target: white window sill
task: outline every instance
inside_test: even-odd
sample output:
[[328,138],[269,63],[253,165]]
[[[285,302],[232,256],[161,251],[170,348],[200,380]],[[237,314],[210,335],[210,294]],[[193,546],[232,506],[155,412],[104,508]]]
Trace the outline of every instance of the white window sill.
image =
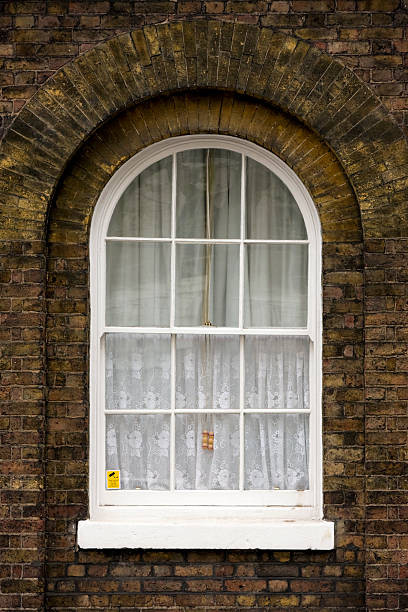
[[194,512],[192,516],[170,516],[165,511],[163,515],[139,516],[131,521],[122,522],[118,520],[86,520],[78,522],[78,546],[83,549],[122,548],[167,549],[234,549],[315,550],[329,550],[334,548],[334,523],[322,520],[272,519],[265,511],[252,517],[236,516],[204,516],[198,517]]

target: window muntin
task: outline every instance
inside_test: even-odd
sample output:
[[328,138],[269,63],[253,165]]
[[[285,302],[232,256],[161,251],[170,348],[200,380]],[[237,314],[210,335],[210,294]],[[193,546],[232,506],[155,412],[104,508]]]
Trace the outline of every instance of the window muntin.
[[[158,401],[159,392],[153,392],[142,402],[128,393],[129,401],[123,393],[108,405],[107,419],[115,410],[121,412],[115,417],[125,419],[121,427],[129,433],[152,431],[152,446],[156,445],[160,456],[168,465],[169,474],[163,466],[162,474],[153,469],[154,477],[141,477],[128,484],[129,490],[105,491],[102,481],[100,500],[104,503],[155,503],[154,493],[167,490],[157,503],[203,503],[246,503],[293,503],[292,491],[297,490],[296,500],[311,506],[316,498],[316,454],[311,446],[313,467],[308,456],[309,467],[296,477],[296,465],[282,468],[291,471],[292,479],[286,475],[279,477],[279,466],[269,462],[269,473],[259,473],[259,463],[248,450],[254,440],[259,440],[258,446],[267,445],[269,454],[279,438],[293,438],[299,446],[309,439],[309,420],[313,420],[310,429],[316,430],[316,404],[314,411],[309,407],[315,402],[317,387],[313,385],[311,401],[309,397],[309,360],[311,356],[310,373],[316,375],[316,359],[318,355],[313,344],[316,332],[313,316],[320,306],[316,292],[310,290],[310,281],[305,283],[305,275],[315,272],[317,245],[307,239],[304,210],[302,215],[291,192],[277,176],[267,169],[273,177],[274,190],[289,200],[295,220],[295,228],[277,210],[268,216],[280,220],[279,234],[269,231],[267,223],[264,227],[249,222],[246,208],[257,205],[262,198],[266,209],[272,205],[265,195],[265,182],[270,188],[271,180],[255,181],[253,166],[259,165],[265,175],[265,166],[245,155],[238,151],[216,149],[218,139],[213,139],[214,147],[203,147],[192,152],[193,166],[206,169],[208,181],[209,160],[213,177],[222,171],[226,176],[229,171],[235,180],[228,179],[229,193],[240,194],[239,208],[235,194],[234,201],[227,201],[231,212],[229,222],[221,221],[226,229],[220,231],[217,223],[208,223],[208,210],[198,236],[188,236],[185,228],[193,227],[192,220],[187,220],[182,231],[176,229],[181,222],[177,215],[177,180],[182,162],[187,167],[188,151],[176,152],[166,158],[166,174],[168,178],[168,158],[172,159],[171,204],[171,221],[170,236],[163,235],[165,230],[156,229],[158,240],[151,240],[149,236],[127,236],[125,231],[120,237],[109,234],[106,240],[107,253],[111,244],[117,243],[137,247],[150,246],[153,252],[160,252],[162,246],[169,246],[170,256],[157,256],[165,265],[153,264],[151,278],[160,279],[156,284],[160,289],[148,292],[141,280],[137,280],[137,291],[132,290],[132,283],[122,282],[130,297],[131,309],[139,314],[127,317],[120,310],[121,299],[117,298],[117,318],[109,318],[109,294],[112,288],[114,294],[119,282],[113,273],[107,276],[107,320],[100,333],[102,348],[111,335],[127,335],[141,338],[141,333],[148,332],[147,336],[170,338],[170,383],[167,388],[171,396],[169,409],[162,400]],[[197,407],[200,402],[191,400],[192,390],[184,401],[177,394],[177,388],[180,384],[177,377],[177,360],[185,341],[198,347],[216,341],[219,333],[220,347],[233,340],[237,341],[239,367],[238,380],[234,382],[238,390],[238,407],[235,400],[237,393],[233,392],[221,402],[201,398],[201,406],[211,405],[210,409]],[[305,345],[300,349],[301,375],[305,381],[301,390],[286,389],[286,399],[277,408],[277,398],[265,384],[257,395],[272,398],[261,408],[262,399],[254,400],[247,389],[252,356],[246,362],[245,357],[258,342],[273,341],[281,344],[292,340]],[[192,436],[191,431],[195,433],[195,446],[199,445],[197,432],[202,431],[207,421],[214,429],[217,441],[225,438],[222,446],[230,447],[235,453],[234,471],[225,469],[225,457],[219,456],[220,469],[216,477],[209,472],[197,477],[191,475],[191,458]],[[258,261],[262,266],[265,250],[270,253],[269,259],[280,262],[278,274],[272,275],[268,286],[251,291],[251,259],[257,263],[250,249],[258,256]],[[232,306],[225,307],[218,298],[216,266],[225,266],[229,258],[233,273],[227,275],[232,288],[227,292]],[[293,248],[297,253],[289,266],[291,282],[285,287],[283,250]],[[185,260],[193,269],[183,275],[178,272],[182,259],[176,255],[182,253],[185,246],[191,250]],[[220,179],[213,178],[215,186],[213,190],[206,188],[206,198],[201,198],[201,208],[220,192],[216,182],[223,183]],[[183,445],[190,451],[190,462],[185,461],[184,469],[177,471],[177,465],[184,467],[181,455]],[[128,439],[128,446],[133,452],[140,435],[133,433],[134,440]],[[285,294],[284,307],[275,300],[278,292]],[[208,318],[215,326],[204,326],[204,310],[208,313]],[[153,303],[166,303],[165,307],[149,308],[149,300]],[[202,274],[199,281],[193,282],[197,277],[193,271],[201,267]],[[231,237],[237,234],[236,222],[237,208],[239,213],[239,237]],[[237,158],[240,162],[239,186],[237,186]],[[285,371],[285,358],[281,356],[280,370]],[[203,302],[203,293],[206,297],[207,308],[199,307]],[[176,431],[184,439],[183,444],[178,443]],[[139,415],[139,421],[128,419],[135,416],[135,409]],[[260,214],[251,210],[252,217],[256,220]],[[250,166],[253,186],[249,190]],[[123,490],[130,481],[126,473]],[[162,219],[168,217],[168,212],[161,210]],[[105,429],[112,441],[111,427]],[[142,423],[142,416],[154,417]],[[203,179],[198,189],[202,196]],[[166,196],[160,195],[160,202],[166,201]],[[105,468],[114,469],[113,465],[107,463]],[[171,303],[165,315],[168,298]],[[227,256],[234,248],[234,256]],[[202,280],[207,277],[207,288]],[[167,271],[170,261],[170,279]],[[208,348],[209,354],[214,355],[214,351]],[[207,373],[202,379],[211,378]],[[221,200],[227,196],[221,192]],[[262,237],[246,238],[246,235]],[[161,413],[152,415],[152,410]],[[197,191],[197,184],[191,189]],[[186,234],[179,238],[178,233]],[[135,304],[135,292],[138,296]],[[187,404],[189,408],[180,408]],[[237,437],[239,442],[237,455]],[[229,434],[222,434],[229,429]],[[218,414],[223,411],[229,414]],[[279,451],[282,457],[286,454]]]

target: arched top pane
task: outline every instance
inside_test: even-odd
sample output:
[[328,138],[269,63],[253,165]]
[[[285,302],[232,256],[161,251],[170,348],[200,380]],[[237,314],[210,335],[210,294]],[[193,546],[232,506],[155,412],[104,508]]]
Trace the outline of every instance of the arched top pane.
[[115,208],[109,225],[108,236],[147,237],[171,237],[171,208],[172,186],[172,157],[170,156],[150,165],[134,179],[122,194]]
[[283,182],[270,170],[263,165],[247,157],[246,184],[246,206],[247,210],[246,221],[246,235],[247,239],[276,240],[307,240],[307,232],[301,212],[292,194]]

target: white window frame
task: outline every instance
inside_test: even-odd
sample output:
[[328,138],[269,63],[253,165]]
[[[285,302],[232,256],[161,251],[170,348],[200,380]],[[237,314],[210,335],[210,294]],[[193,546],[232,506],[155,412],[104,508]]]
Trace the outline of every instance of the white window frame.
[[[89,484],[90,519],[78,524],[78,543],[82,548],[125,547],[168,548],[316,548],[325,549],[333,547],[333,524],[323,520],[322,499],[321,348],[322,325],[321,288],[321,232],[317,210],[306,188],[294,172],[279,158],[257,145],[235,137],[216,135],[196,135],[171,138],[149,146],[126,162],[111,178],[101,193],[93,215],[90,237],[90,299],[91,309],[90,342],[90,461]],[[135,177],[152,164],[163,158],[185,150],[199,148],[227,149],[251,158],[267,167],[281,179],[295,198],[305,223],[308,239],[300,242],[309,243],[308,274],[308,327],[288,329],[211,328],[211,333],[228,335],[237,334],[304,336],[310,339],[310,376],[309,471],[310,491],[105,491],[105,476],[104,351],[103,344],[106,332],[158,332],[157,328],[114,328],[105,326],[105,247],[108,228],[112,214],[121,195]],[[209,333],[209,328],[171,327],[160,329],[160,333]],[[242,172],[241,200],[245,199],[245,172]],[[173,212],[174,216],[175,180],[173,175]],[[259,240],[263,243],[280,241]],[[241,205],[241,215],[246,214]],[[224,243],[237,241],[219,240]]]

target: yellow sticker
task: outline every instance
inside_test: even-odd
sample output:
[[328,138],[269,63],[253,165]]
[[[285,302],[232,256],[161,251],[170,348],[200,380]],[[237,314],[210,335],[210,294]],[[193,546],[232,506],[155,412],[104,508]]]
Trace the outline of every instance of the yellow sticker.
[[120,470],[108,470],[110,471],[106,471],[107,487],[107,489],[120,489]]

